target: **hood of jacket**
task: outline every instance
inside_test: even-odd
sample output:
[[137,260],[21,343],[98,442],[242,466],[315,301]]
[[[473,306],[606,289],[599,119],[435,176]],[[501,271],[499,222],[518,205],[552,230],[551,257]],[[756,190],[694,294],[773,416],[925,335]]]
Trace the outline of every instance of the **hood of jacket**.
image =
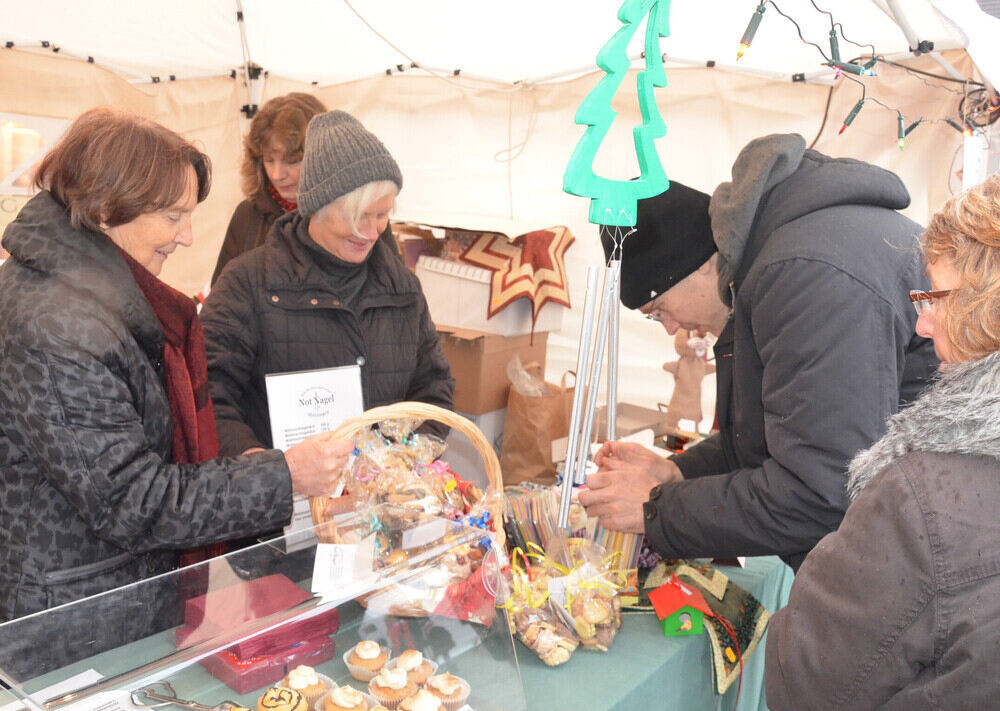
[[65,285],[72,295],[92,298],[105,308],[123,319],[129,331],[152,353],[162,351],[164,335],[149,303],[136,283],[128,266],[115,245],[106,235],[72,225],[68,210],[47,191],[42,191],[28,201],[4,232],[2,245],[11,255],[11,260],[25,268],[45,275]]
[[966,363],[944,365],[936,381],[913,404],[890,418],[886,434],[870,448],[857,454],[849,465],[848,493],[852,501],[874,477],[894,461],[911,452],[982,455],[1000,459],[1000,351],[983,358]]
[[871,205],[897,210],[909,206],[910,197],[903,183],[894,173],[861,161],[844,158],[831,158],[806,148],[805,140],[797,134],[774,134],[753,140],[740,153],[732,166],[732,180],[719,185],[712,196],[709,208],[713,235],[718,249],[719,292],[725,304],[732,306],[730,285],[741,270],[744,252],[751,235],[759,231],[768,233],[803,216],[825,208],[840,205]]

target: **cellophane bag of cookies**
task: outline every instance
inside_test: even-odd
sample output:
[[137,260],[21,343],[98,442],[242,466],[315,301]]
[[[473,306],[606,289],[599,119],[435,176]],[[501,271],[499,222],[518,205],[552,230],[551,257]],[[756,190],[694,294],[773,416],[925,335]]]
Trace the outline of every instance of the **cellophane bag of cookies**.
[[603,652],[608,651],[618,630],[622,624],[620,591],[625,583],[625,573],[616,567],[615,555],[609,556],[601,546],[584,538],[564,538],[557,556],[566,563],[567,573],[556,596],[566,620],[571,623],[574,631],[585,649]]
[[504,586],[498,601],[506,609],[511,630],[518,640],[539,657],[546,665],[557,666],[568,661],[579,643],[571,628],[564,622],[551,595],[551,581],[563,574],[542,555],[531,553],[526,554],[519,548],[512,553],[511,564],[504,571]]

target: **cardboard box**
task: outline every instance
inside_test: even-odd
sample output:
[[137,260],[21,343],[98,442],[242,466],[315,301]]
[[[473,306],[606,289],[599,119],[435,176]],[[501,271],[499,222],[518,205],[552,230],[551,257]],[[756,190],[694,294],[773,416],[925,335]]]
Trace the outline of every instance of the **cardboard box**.
[[466,329],[460,329],[437,326],[441,343],[456,382],[454,397],[454,409],[458,411],[477,415],[505,408],[510,385],[506,372],[507,363],[516,355],[520,355],[521,364],[538,363],[544,373],[548,333],[536,332],[533,337],[529,335],[508,337]]
[[[471,265],[422,255],[417,259],[415,272],[420,281],[432,319],[436,325],[506,336],[530,335],[532,331],[532,304],[528,298],[517,299],[491,318],[487,318],[492,271]],[[561,304],[547,303],[541,310],[534,326],[535,333],[561,330],[564,308]]]

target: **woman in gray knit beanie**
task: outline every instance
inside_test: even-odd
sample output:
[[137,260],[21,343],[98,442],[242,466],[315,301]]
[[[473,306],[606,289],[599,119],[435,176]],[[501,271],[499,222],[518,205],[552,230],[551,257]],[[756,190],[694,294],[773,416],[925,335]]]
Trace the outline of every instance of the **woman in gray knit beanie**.
[[212,289],[201,315],[206,337],[209,372],[221,451],[225,456],[273,446],[265,383],[266,374],[360,365],[365,409],[405,400],[422,401],[451,409],[454,383],[418,280],[405,266],[393,243],[385,238],[392,209],[403,182],[399,167],[383,143],[355,118],[342,110],[316,115],[308,125],[299,180],[297,209],[277,219],[262,246],[232,261]]
[[[1000,173],[981,185],[950,199],[932,219],[920,239],[932,291],[909,292],[918,314],[916,333],[931,339],[942,364],[937,380],[913,403],[889,419],[884,437],[850,461],[847,494],[853,499],[838,530],[821,539],[797,572],[787,607],[773,615],[766,645],[766,696],[769,709],[997,709],[1000,677],[996,672],[996,652],[1000,644],[1000,294]],[[859,329],[872,323],[865,314],[856,314]],[[875,363],[858,363],[857,367],[880,367]]]

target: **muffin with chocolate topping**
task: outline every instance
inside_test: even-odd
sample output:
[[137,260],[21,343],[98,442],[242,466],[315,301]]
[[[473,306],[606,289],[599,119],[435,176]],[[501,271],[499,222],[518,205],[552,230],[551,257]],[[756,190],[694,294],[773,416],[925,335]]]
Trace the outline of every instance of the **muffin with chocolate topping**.
[[301,692],[285,687],[273,687],[266,690],[260,698],[257,707],[258,711],[308,711],[309,705],[305,697]]

